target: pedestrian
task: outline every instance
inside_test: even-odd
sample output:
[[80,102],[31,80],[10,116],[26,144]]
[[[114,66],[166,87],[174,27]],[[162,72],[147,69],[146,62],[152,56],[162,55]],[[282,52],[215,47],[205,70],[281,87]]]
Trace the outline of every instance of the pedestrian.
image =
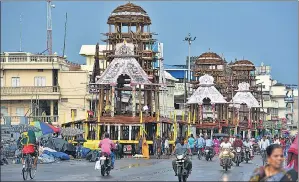
[[188,139],[188,144],[191,151],[191,154],[195,153],[194,152],[195,140],[193,136],[193,134],[191,134],[191,135]]
[[254,170],[253,174],[250,179],[249,181],[259,182],[264,181],[295,181],[297,180],[295,175],[294,174],[294,170],[285,169],[282,167],[284,162],[283,155],[282,147],[278,144],[272,144],[266,148],[266,151],[268,164],[265,166],[260,167]]
[[214,150],[217,156],[218,154],[219,156],[220,148],[220,142],[219,141],[215,136],[213,140],[214,144]]
[[138,146],[138,153],[141,154],[142,154],[142,149],[143,137],[140,135]]
[[169,139],[167,136],[164,143],[165,151],[165,155],[169,156]]
[[142,140],[142,154],[145,159],[149,159],[149,147],[146,140],[146,137],[143,137]]

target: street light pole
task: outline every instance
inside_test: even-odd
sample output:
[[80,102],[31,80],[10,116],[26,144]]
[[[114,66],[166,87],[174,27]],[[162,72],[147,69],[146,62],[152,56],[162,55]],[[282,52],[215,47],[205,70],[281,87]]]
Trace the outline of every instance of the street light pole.
[[188,81],[190,84],[191,74],[191,61],[190,57],[191,47],[192,42],[195,41],[196,37],[192,38],[194,37],[191,37],[191,33],[189,33],[187,38],[186,36],[184,41],[188,42]]
[[262,113],[262,122],[264,122],[264,112],[263,99],[263,83],[265,82],[261,82],[255,85],[260,85],[261,87],[261,99]]

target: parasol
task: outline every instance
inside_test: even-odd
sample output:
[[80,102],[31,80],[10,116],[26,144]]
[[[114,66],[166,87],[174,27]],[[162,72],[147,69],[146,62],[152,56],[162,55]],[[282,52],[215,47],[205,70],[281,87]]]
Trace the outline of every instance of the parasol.
[[38,121],[33,121],[35,122],[31,122],[30,125],[35,126],[35,127],[40,129],[40,131],[39,132],[35,132],[36,137],[40,137],[40,136],[52,133],[56,133],[60,131],[60,129],[53,126],[47,123]]

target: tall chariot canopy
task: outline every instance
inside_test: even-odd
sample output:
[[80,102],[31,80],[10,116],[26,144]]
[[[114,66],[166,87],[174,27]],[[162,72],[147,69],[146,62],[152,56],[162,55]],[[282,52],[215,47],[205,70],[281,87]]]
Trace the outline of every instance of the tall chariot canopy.
[[117,80],[120,75],[127,75],[129,76],[131,80],[131,84],[142,85],[151,84],[151,82],[148,77],[148,76],[137,61],[134,56],[134,45],[130,43],[126,43],[126,41],[122,42],[124,43],[118,43],[116,46],[115,58],[113,60],[108,66],[104,72],[100,77],[96,83],[99,84],[110,84],[112,85],[117,84]]
[[260,107],[259,103],[258,102],[255,98],[251,93],[249,87],[250,87],[249,83],[243,82],[238,84],[238,89],[236,94],[231,101],[234,105],[230,104],[231,107],[240,107],[241,104],[245,104],[250,108],[256,108]]
[[212,104],[220,103],[227,103],[223,96],[222,95],[214,86],[214,79],[212,76],[205,74],[199,78],[199,86],[189,99],[187,103],[188,104],[203,104],[203,100],[206,98],[209,98]]

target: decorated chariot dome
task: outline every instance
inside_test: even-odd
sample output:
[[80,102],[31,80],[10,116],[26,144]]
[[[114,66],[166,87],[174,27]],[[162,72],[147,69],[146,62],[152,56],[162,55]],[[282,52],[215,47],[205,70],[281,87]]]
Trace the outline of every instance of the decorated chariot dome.
[[208,51],[210,52],[206,52],[202,54],[197,58],[196,63],[197,64],[207,64],[222,65],[224,64],[224,60],[216,53],[212,52]]
[[207,98],[209,98],[212,104],[213,103],[227,103],[223,96],[221,94],[214,86],[214,78],[211,76],[207,74],[205,74],[199,78],[199,86],[189,99],[187,103],[188,104],[202,104],[204,99]]
[[144,25],[149,25],[151,24],[151,20],[147,13],[144,9],[139,6],[129,2],[127,4],[119,6],[115,9],[112,12],[108,19],[108,22],[106,23],[111,24],[122,23],[123,25],[128,24],[140,23]]
[[239,60],[235,62],[234,62],[232,66],[232,69],[238,71],[253,71],[255,70],[255,66],[254,65],[251,61],[247,60]]
[[137,61],[134,56],[134,45],[131,43],[127,43],[124,39],[124,41],[125,42],[116,44],[115,58],[112,61],[108,66],[100,77],[97,82],[97,84],[105,84],[116,85],[118,77],[122,75],[127,75],[129,76],[131,80],[131,84],[136,85],[138,84],[143,85],[148,84],[152,84],[148,77],[148,76]]
[[233,103],[234,103],[234,105],[230,104],[230,106],[239,107],[240,107],[241,104],[245,104],[250,108],[256,108],[260,107],[258,102],[254,96],[252,94],[249,88],[251,88],[250,87],[249,83],[243,82],[238,84],[238,89],[236,94],[230,102]]

